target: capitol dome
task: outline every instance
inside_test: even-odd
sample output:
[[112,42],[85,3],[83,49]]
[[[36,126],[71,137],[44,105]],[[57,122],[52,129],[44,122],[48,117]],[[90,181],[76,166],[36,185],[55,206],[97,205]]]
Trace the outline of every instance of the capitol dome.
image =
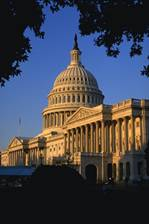
[[102,92],[99,88],[96,80],[92,73],[87,70],[81,63],[80,58],[81,53],[78,47],[77,37],[75,34],[74,44],[73,48],[71,52],[71,59],[70,63],[66,69],[59,74],[55,80],[53,87],[48,96],[48,107],[43,110],[43,116],[47,117],[51,116],[52,118],[46,122],[45,128],[48,128],[52,126],[60,127],[65,123],[66,119],[80,107],[82,106],[89,107],[93,107],[103,103],[104,96],[103,96]]

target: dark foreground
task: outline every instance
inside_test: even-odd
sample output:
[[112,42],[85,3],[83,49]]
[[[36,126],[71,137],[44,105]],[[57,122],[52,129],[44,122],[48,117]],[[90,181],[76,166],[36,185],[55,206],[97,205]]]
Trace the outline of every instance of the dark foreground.
[[1,207],[0,209],[1,215],[6,221],[1,223],[7,223],[7,219],[10,220],[9,223],[52,223],[84,223],[87,221],[90,223],[99,223],[103,219],[105,223],[138,221],[144,223],[143,220],[148,219],[149,209],[149,186],[142,184],[134,186],[113,185],[109,190],[103,191],[102,185],[97,185],[85,182],[81,176],[78,173],[71,169],[65,168],[58,168],[40,167],[32,177],[23,187],[13,188],[4,188],[0,190],[0,201]]

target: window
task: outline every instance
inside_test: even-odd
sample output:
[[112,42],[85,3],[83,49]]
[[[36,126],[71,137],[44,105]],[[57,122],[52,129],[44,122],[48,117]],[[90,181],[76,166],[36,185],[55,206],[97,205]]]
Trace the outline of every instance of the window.
[[68,95],[67,98],[67,102],[70,102],[70,95]]
[[80,102],[80,95],[78,95],[77,98],[77,102]]
[[85,95],[83,95],[82,100],[85,104]]

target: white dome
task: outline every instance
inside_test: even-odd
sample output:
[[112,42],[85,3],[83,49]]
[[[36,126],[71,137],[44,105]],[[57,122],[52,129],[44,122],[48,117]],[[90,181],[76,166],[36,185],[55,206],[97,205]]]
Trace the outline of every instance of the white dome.
[[[85,97],[85,100],[81,101],[77,100],[77,96],[75,101],[74,99],[73,102],[79,104],[79,106],[95,106],[99,104],[103,103],[103,99],[104,97],[101,91],[99,90],[97,82],[93,75],[87,70],[85,68],[81,63],[80,60],[80,51],[78,48],[78,44],[77,46],[75,42],[73,50],[71,52],[71,61],[69,66],[57,76],[52,89],[49,95],[49,106],[55,104],[60,104],[62,105],[63,103],[68,104],[72,103],[72,96],[78,94],[80,94],[80,98],[81,96]],[[68,95],[68,100],[63,100],[63,95],[66,94],[66,99]]]
[[[68,117],[72,115],[78,108],[82,106],[89,107],[93,107],[103,103],[104,96],[103,95],[101,90],[99,90],[97,82],[94,76],[87,70],[85,68],[81,63],[80,60],[80,55],[81,53],[78,47],[77,39],[75,38],[74,46],[71,52],[71,59],[70,63],[66,69],[59,74],[55,80],[53,87],[48,96],[48,107],[45,108],[43,112],[43,116],[53,116],[52,121],[54,118],[54,125],[55,123],[57,128],[58,127],[63,124]],[[58,121],[62,119],[64,122],[60,122]],[[63,116],[63,118],[60,117]]]

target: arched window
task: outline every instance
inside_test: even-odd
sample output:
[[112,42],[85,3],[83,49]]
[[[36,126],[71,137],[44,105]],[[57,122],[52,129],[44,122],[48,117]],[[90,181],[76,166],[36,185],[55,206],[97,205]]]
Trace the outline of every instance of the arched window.
[[90,96],[88,94],[87,100],[89,104],[90,102]]
[[57,104],[57,97],[55,97],[55,104]]
[[77,102],[80,102],[80,95],[77,95]]

